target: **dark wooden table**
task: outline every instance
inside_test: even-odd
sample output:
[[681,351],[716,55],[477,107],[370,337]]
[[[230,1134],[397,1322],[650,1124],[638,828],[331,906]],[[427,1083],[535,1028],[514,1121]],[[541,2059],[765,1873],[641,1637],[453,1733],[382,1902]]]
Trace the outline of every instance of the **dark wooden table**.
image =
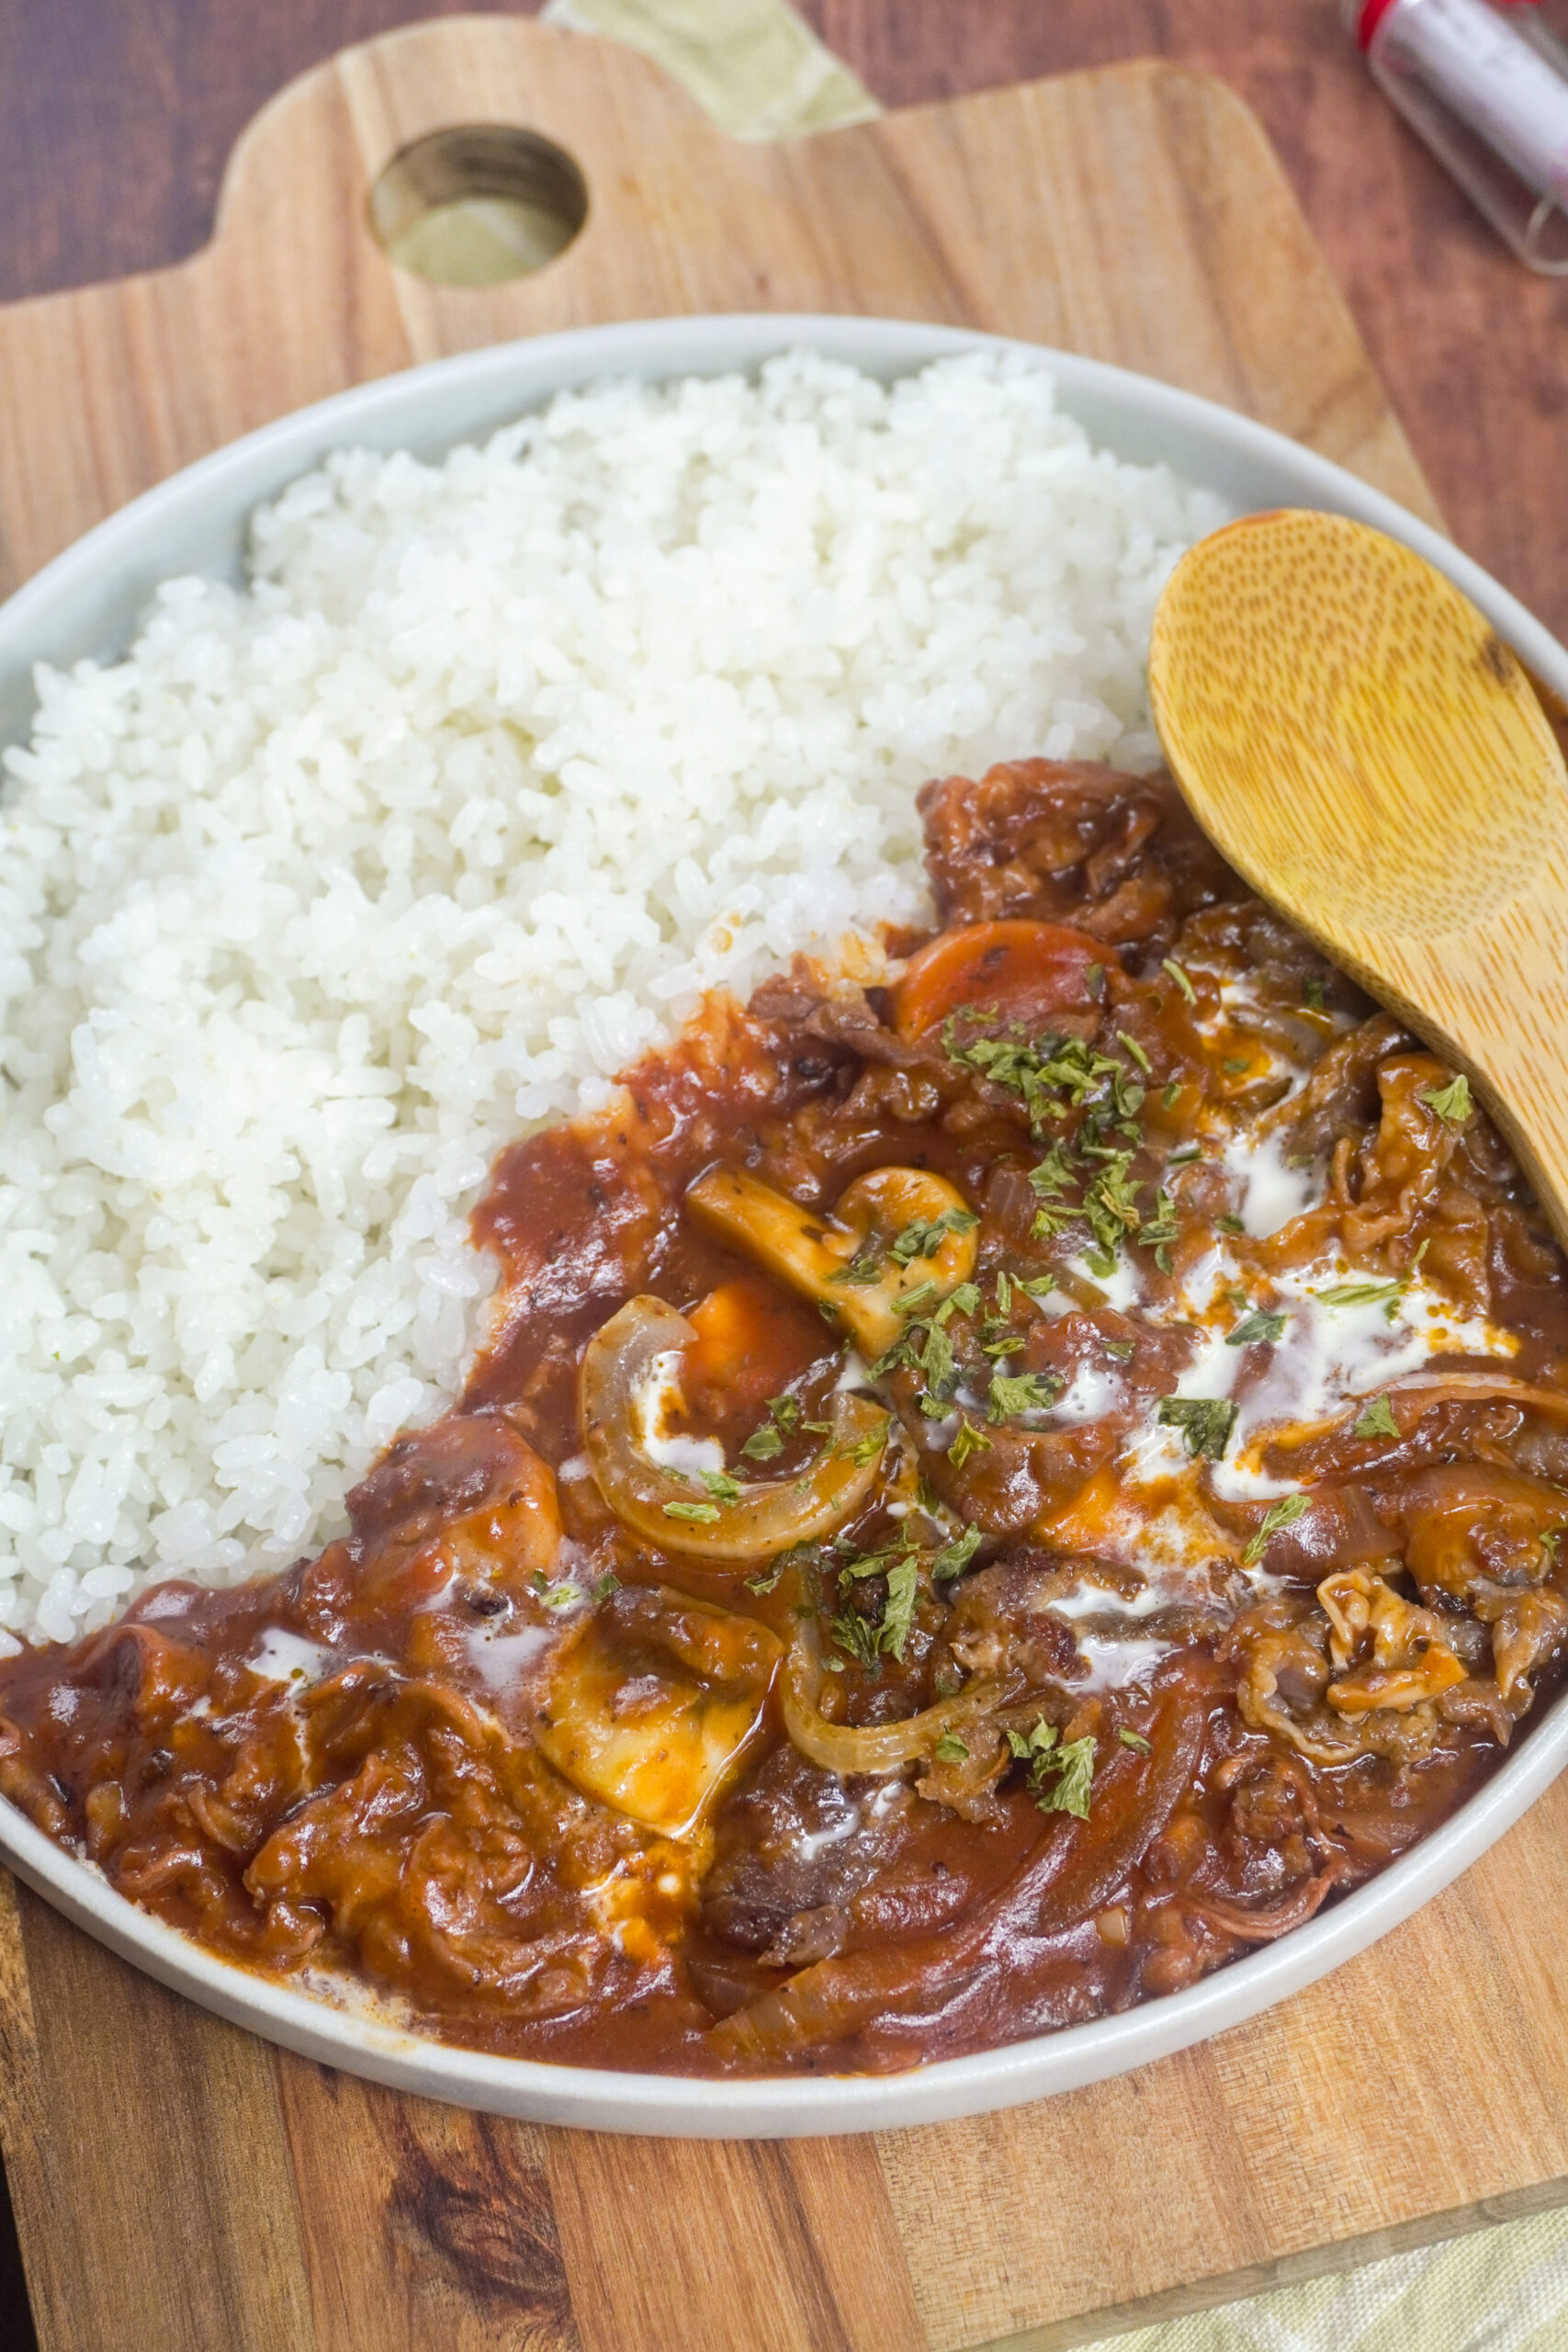
[[[1568,285],[1530,277],[1495,240],[1372,87],[1339,25],[1336,0],[805,0],[805,14],[884,103],[893,107],[1137,54],[1165,53],[1224,75],[1258,110],[1282,157],[1458,539],[1558,631],[1568,636],[1568,572],[1557,559],[1560,518],[1568,513]],[[342,46],[414,17],[458,12],[472,0],[276,0],[263,7],[220,7],[200,0],[51,0],[46,7],[15,0],[0,13],[0,302],[170,263],[205,242],[224,160],[242,127],[276,87]],[[16,2238],[0,2198],[0,2342],[23,2352],[31,2346]],[[1568,0],[1545,0],[1548,17],[1568,31]]]

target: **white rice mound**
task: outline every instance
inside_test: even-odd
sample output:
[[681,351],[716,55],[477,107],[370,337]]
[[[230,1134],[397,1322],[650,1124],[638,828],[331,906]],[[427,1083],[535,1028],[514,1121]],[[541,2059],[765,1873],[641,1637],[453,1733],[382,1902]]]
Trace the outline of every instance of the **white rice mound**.
[[1179,551],[1223,515],[1167,469],[1117,463],[1055,410],[1049,377],[1021,358],[961,357],[891,387],[799,353],[747,379],[604,384],[569,396],[438,465],[344,450],[254,516],[249,588],[188,576],[161,587],[125,660],[39,673],[33,740],[5,756],[0,881],[0,1627],[60,1641],[107,1621],[147,1584],[175,1574],[222,1585],[312,1549],[343,1526],[343,1495],[400,1428],[433,1419],[459,1390],[494,1277],[465,1226],[500,1147],[539,1123],[605,1103],[613,1076],[672,1032],[715,983],[742,997],[796,952],[836,953],[926,909],[913,791],[924,778],[1032,753],[1153,763],[1144,660],[1154,601]]

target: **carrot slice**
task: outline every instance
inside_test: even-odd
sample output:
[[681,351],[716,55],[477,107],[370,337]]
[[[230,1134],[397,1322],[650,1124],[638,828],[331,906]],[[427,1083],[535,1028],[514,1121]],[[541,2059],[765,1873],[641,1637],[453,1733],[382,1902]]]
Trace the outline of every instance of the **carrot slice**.
[[779,1392],[836,1343],[825,1332],[819,1317],[762,1275],[748,1275],[721,1284],[689,1310],[687,1318],[697,1337],[682,1360],[682,1385],[690,1409],[699,1423],[720,1418],[728,1411],[756,1408]]
[[1091,937],[1067,926],[1018,918],[956,927],[942,934],[912,958],[893,996],[895,1028],[906,1039],[927,1035],[961,1006],[995,1006],[1003,1019],[1035,1025],[1060,1012],[1091,1008],[1090,972],[1109,961],[1108,949]]

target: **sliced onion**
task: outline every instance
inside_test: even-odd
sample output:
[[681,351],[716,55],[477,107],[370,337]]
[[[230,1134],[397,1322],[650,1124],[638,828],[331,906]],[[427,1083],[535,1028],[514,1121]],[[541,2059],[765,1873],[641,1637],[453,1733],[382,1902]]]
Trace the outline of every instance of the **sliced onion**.
[[[1427,1402],[1456,1401],[1482,1401],[1489,1397],[1517,1404],[1522,1409],[1540,1411],[1557,1419],[1568,1422],[1568,1394],[1506,1375],[1485,1373],[1441,1372],[1409,1374],[1390,1384],[1387,1393],[1392,1399],[1418,1393]],[[1359,1399],[1358,1410],[1375,1399]]]
[[1272,1449],[1292,1455],[1327,1435],[1352,1426],[1361,1413],[1385,1395],[1392,1404],[1406,1396],[1419,1399],[1423,1411],[1428,1405],[1445,1402],[1504,1401],[1568,1424],[1568,1394],[1504,1374],[1463,1372],[1415,1373],[1390,1382],[1387,1389],[1350,1398],[1342,1415],[1317,1422],[1302,1431],[1271,1440]]
[[829,1723],[818,1711],[815,1698],[820,1684],[821,1664],[814,1632],[804,1620],[798,1623],[781,1683],[781,1704],[785,1727],[795,1747],[810,1760],[840,1774],[886,1774],[916,1760],[929,1759],[943,1736],[988,1714],[1018,1695],[1020,1682],[993,1680],[974,1683],[953,1700],[939,1703],[900,1722],[872,1727],[853,1727]]
[[1175,1682],[1163,1696],[1152,1728],[1148,1758],[1113,1749],[1097,1783],[1090,1822],[1054,1814],[1013,1878],[950,1928],[915,1942],[856,1951],[809,1965],[710,2030],[709,2045],[728,2064],[778,2067],[831,2049],[880,2019],[931,2011],[954,1995],[976,1973],[1023,1940],[1062,1933],[1105,1905],[1165,1827],[1198,1767],[1207,1715]]
[[845,1391],[834,1396],[829,1440],[818,1460],[799,1477],[740,1484],[736,1500],[716,1503],[714,1520],[692,1520],[686,1512],[711,1501],[704,1488],[651,1462],[639,1442],[637,1399],[660,1356],[684,1351],[697,1339],[692,1323],[661,1300],[643,1295],[630,1301],[596,1333],[585,1351],[580,1384],[580,1419],[583,1444],[605,1502],[622,1523],[660,1547],[717,1561],[754,1561],[830,1533],[854,1513],[875,1482],[890,1417],[868,1398]]

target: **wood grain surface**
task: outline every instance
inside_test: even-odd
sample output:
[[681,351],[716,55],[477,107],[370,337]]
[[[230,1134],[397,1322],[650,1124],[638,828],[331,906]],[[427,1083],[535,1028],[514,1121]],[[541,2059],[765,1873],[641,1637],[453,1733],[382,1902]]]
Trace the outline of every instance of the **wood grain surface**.
[[[901,107],[1078,67],[1158,53],[1223,75],[1256,109],[1280,154],[1456,537],[1560,634],[1568,637],[1568,572],[1560,557],[1560,518],[1568,509],[1568,282],[1534,278],[1512,259],[1372,86],[1339,25],[1336,0],[802,0],[803,11],[886,105]],[[218,7],[200,0],[55,0],[0,10],[0,301],[164,266],[193,252],[208,238],[223,164],[245,122],[285,81],[344,46],[412,17],[457,12],[465,0],[270,0],[267,7]],[[1568,0],[1544,0],[1543,16],[1568,34]]]
[[[402,2098],[276,2052],[145,1983],[19,1890],[0,1910],[0,2124],[44,2346],[388,2352],[527,2346],[550,2352],[938,2352],[1080,2342],[1112,2324],[1466,2225],[1517,2201],[1568,2195],[1568,1982],[1551,1927],[1568,1898],[1568,1788],[1559,1787],[1456,1888],[1361,1960],[1262,2019],[1136,2075],[1042,2106],[929,2131],[788,2145],[668,2143],[536,2130]],[[1279,168],[1251,119],[1220,86],[1183,72],[1137,67],[976,98],[779,151],[729,147],[646,63],[623,52],[492,17],[406,37],[320,74],[272,107],[240,144],[213,245],[174,272],[0,311],[0,552],[15,578],[132,491],[249,424],[405,359],[592,317],[724,306],[902,310],[1056,341],[1145,368],[1281,424],[1418,505],[1422,480]],[[392,273],[362,229],[365,180],[403,138],[478,113],[549,130],[580,157],[597,196],[593,228],[541,277],[482,294],[446,294]]]

